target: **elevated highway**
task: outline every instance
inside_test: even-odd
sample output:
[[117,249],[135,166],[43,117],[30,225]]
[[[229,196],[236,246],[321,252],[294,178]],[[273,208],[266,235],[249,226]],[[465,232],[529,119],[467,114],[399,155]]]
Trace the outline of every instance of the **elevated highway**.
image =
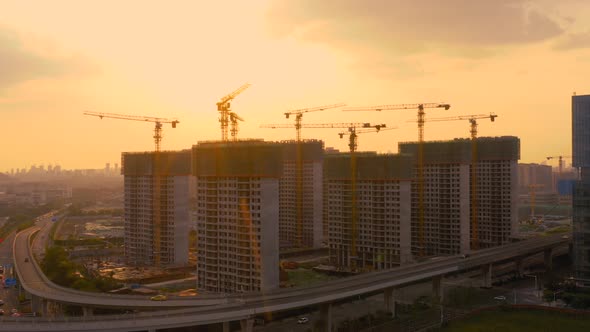
[[165,301],[153,301],[149,300],[149,296],[127,295],[121,295],[102,293],[95,293],[79,291],[57,285],[49,280],[44,274],[35,259],[33,259],[32,249],[30,244],[32,235],[39,230],[39,227],[32,227],[17,234],[14,241],[13,256],[15,268],[22,286],[26,291],[33,295],[46,300],[50,300],[62,303],[93,307],[154,309],[188,307],[207,305],[217,305],[227,303],[227,299],[217,295],[212,297],[200,296],[198,300],[193,300],[186,298],[179,297]]
[[21,318],[17,321],[3,319],[0,330],[21,331],[113,331],[148,330],[246,320],[256,315],[268,312],[274,312],[318,305],[328,307],[333,302],[369,293],[388,290],[431,279],[436,280],[445,275],[483,268],[491,272],[492,265],[513,261],[517,262],[525,257],[543,252],[551,259],[551,249],[569,244],[570,240],[559,235],[532,239],[500,247],[481,250],[467,258],[455,257],[447,257],[409,265],[385,271],[363,274],[309,287],[284,289],[264,294],[180,300],[172,300],[154,303],[146,297],[100,294],[80,292],[66,289],[53,284],[46,279],[34,262],[24,263],[23,253],[28,253],[28,237],[36,230],[30,229],[19,233],[15,240],[15,259],[18,273],[26,290],[37,296],[54,301],[86,306],[132,308],[156,308],[163,309],[182,308],[129,315],[118,315],[70,318],[45,318],[27,319]]

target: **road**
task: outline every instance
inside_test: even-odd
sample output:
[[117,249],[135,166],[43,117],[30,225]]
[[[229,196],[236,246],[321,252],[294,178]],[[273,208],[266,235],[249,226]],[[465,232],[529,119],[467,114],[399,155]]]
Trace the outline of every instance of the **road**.
[[[568,244],[570,239],[563,239],[559,236],[551,236],[514,243],[501,247],[482,250],[468,258],[450,257],[409,265],[394,269],[355,276],[308,287],[278,290],[271,293],[228,297],[228,304],[172,310],[167,310],[131,315],[115,315],[95,317],[57,318],[39,318],[31,321],[31,325],[25,324],[26,320],[19,320],[20,324],[16,324],[9,319],[3,321],[3,327],[16,331],[35,331],[42,325],[44,330],[53,331],[115,331],[138,330],[146,328],[166,328],[210,324],[218,322],[239,320],[265,313],[308,307],[354,297],[392,287],[401,287],[428,280],[433,277],[477,269],[486,264],[506,262],[520,256],[533,254],[557,246]],[[96,306],[146,307],[150,303],[156,306],[169,303],[171,307],[193,303],[192,299],[183,303],[176,300],[154,303],[146,298],[140,299],[136,296],[116,296],[105,294],[90,294],[61,288],[46,282],[32,264],[21,262],[28,253],[27,238],[36,229],[20,232],[15,239],[15,245],[20,247],[14,252],[19,269],[19,275],[28,281],[22,284],[30,291],[61,302],[86,304]]]

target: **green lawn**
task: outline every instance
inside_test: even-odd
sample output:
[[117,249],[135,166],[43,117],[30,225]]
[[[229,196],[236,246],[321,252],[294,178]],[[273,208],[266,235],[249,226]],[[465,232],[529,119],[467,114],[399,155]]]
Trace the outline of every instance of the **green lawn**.
[[536,332],[543,331],[565,331],[569,332],[576,331],[585,332],[590,331],[590,317],[578,317],[566,314],[537,310],[511,310],[503,311],[499,310],[481,313],[466,319],[452,322],[446,327],[440,330],[447,332],[471,331],[476,332],[523,332],[532,331]]
[[310,270],[299,268],[294,270],[288,270],[287,272],[289,277],[288,282],[293,284],[295,286],[307,286],[321,282],[336,279],[336,277],[330,276]]

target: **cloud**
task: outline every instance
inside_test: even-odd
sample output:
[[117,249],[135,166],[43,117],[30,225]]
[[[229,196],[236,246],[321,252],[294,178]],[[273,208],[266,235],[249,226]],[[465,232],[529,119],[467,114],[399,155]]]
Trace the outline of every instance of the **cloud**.
[[86,74],[95,70],[94,66],[87,60],[79,56],[56,56],[43,54],[39,51],[35,51],[26,47],[22,38],[14,31],[4,27],[0,26],[0,89],[6,88],[26,81],[44,78],[54,78],[67,76],[77,74]]
[[566,51],[576,49],[586,48],[590,48],[590,31],[583,33],[570,33],[559,39],[554,45],[554,49]]
[[554,20],[541,12],[539,8],[531,7],[528,0],[504,0],[484,1],[462,0],[424,0],[420,1],[398,0],[301,0],[297,1],[273,0],[268,15],[269,25],[275,36],[293,35],[301,39],[325,43],[341,48],[354,49],[369,49],[403,55],[417,52],[441,49],[450,46],[488,47],[502,45],[513,45],[537,42],[558,36],[563,33],[562,27]]

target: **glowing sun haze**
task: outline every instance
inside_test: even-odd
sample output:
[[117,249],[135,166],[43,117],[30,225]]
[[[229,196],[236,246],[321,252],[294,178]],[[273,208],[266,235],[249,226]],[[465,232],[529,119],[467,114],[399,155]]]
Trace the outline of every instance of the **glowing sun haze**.
[[[65,168],[100,168],[107,162],[119,162],[121,151],[153,150],[153,124],[82,116],[84,110],[180,119],[178,128],[164,127],[163,149],[186,149],[198,141],[220,139],[216,101],[248,81],[252,86],[233,101],[232,109],[246,120],[241,124],[239,138],[294,139],[294,129],[260,129],[259,124],[288,122],[281,113],[291,109],[344,102],[351,106],[428,102],[449,102],[451,110],[427,110],[427,117],[435,117],[496,112],[497,122],[480,121],[479,136],[513,135],[520,137],[522,162],[542,162],[547,155],[571,154],[571,93],[589,93],[590,55],[590,3],[583,0],[506,0],[484,1],[458,0],[382,0],[138,1],[55,1],[0,0],[0,111],[2,121],[0,170],[58,163]],[[354,112],[326,111],[304,115],[304,123],[353,122],[385,123],[400,129],[359,137],[359,149],[396,152],[398,142],[416,140],[415,111]],[[426,123],[426,140],[469,137],[469,125],[467,121]],[[339,139],[337,130],[304,129],[302,137],[325,139],[326,145],[346,150],[346,140]]]

